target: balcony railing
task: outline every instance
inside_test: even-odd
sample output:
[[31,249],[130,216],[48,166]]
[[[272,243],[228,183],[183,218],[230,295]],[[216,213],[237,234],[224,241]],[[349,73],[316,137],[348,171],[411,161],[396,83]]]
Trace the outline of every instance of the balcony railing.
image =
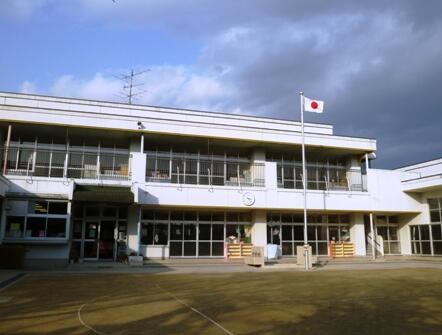
[[[366,176],[359,171],[355,171],[347,170],[344,166],[327,164],[313,164],[309,163],[306,165],[307,183],[307,189],[317,190],[340,191],[367,191],[367,183]],[[277,176],[278,188],[299,189],[303,189],[302,166],[302,162],[295,162],[283,163],[277,162]]]
[[16,147],[10,147],[7,149],[3,149],[3,161],[6,157],[6,167],[5,174],[12,175],[35,177],[69,178],[82,179],[94,179],[98,178],[112,180],[127,180],[130,176],[130,154],[115,153],[109,152],[87,152],[71,151],[49,150],[36,148]]
[[180,184],[208,185],[210,186],[261,187],[265,187],[265,164],[260,164],[248,162],[244,160],[232,161],[234,160],[207,160],[189,157],[178,157],[174,156],[164,157],[168,154],[161,156],[156,153],[151,154],[148,152],[147,157],[146,182],[160,182]]

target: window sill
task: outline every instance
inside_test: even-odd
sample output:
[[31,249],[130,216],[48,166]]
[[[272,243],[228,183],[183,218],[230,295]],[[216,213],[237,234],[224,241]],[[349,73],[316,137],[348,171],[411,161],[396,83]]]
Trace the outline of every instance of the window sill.
[[69,239],[65,238],[21,238],[5,237],[3,240],[4,243],[29,244],[67,244]]

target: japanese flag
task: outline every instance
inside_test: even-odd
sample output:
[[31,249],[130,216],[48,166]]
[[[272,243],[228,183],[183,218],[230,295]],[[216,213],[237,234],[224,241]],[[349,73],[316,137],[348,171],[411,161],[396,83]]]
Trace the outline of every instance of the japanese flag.
[[310,112],[319,113],[323,113],[324,102],[323,101],[315,100],[310,99],[306,97],[304,97],[304,110]]

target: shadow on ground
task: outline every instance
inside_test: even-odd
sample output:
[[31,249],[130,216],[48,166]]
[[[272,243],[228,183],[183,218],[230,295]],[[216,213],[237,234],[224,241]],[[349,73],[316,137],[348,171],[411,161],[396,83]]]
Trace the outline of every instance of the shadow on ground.
[[29,276],[0,294],[12,298],[8,303],[0,304],[0,333],[9,334],[91,334],[90,330],[81,325],[78,319],[78,309],[84,304],[81,315],[85,323],[106,334],[226,334],[222,330],[176,300],[173,296],[215,320],[234,334],[442,334],[442,269],[397,269],[389,270],[249,273],[203,274],[185,274],[165,276],[138,274],[61,275]]

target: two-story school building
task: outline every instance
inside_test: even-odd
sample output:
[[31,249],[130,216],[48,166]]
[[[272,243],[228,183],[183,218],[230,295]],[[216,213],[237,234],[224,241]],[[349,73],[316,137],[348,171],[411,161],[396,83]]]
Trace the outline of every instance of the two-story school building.
[[[67,264],[71,260],[117,260],[121,255],[141,254],[149,258],[220,258],[238,256],[250,246],[275,246],[279,257],[296,257],[296,247],[303,244],[303,195],[301,153],[301,131],[299,122],[266,118],[180,109],[0,92],[0,139],[1,147],[0,188],[1,210],[0,243],[6,245],[16,244],[25,246],[27,263]],[[315,256],[329,256],[335,243],[350,244],[353,256],[381,255],[441,255],[442,159],[393,170],[372,169],[370,163],[376,156],[376,140],[334,135],[332,125],[305,123],[307,170],[308,239]]]

